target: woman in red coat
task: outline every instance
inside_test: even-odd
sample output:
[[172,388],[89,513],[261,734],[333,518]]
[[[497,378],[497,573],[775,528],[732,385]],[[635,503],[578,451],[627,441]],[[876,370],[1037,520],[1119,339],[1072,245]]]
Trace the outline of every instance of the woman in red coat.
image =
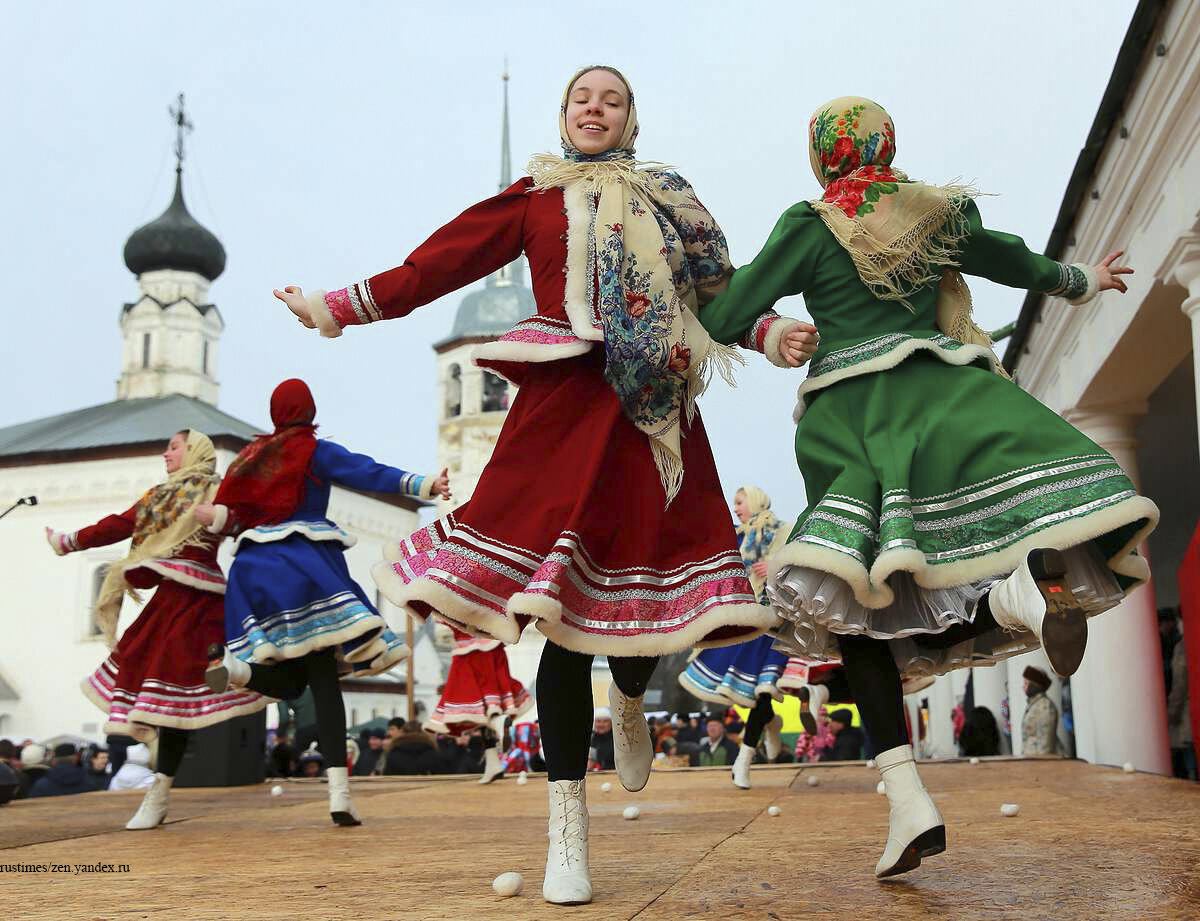
[[[164,453],[168,480],[146,492],[131,509],[70,534],[46,529],[51,548],[60,555],[131,540],[129,555],[110,566],[95,606],[96,618],[111,654],[82,685],[85,695],[107,714],[104,733],[129,735],[147,743],[158,737],[154,782],[126,829],[141,830],[157,827],[166,816],[170,789],[186,748],[188,732],[264,708],[269,700],[250,690],[234,688],[214,693],[204,683],[206,645],[224,638],[224,594],[227,582],[215,558],[219,539],[208,534],[193,514],[197,505],[211,500],[221,479],[215,474],[216,456],[211,440],[200,432],[185,430],[173,435]],[[116,627],[124,594],[137,595],[136,589],[155,589],[152,599],[116,642]]]
[[[559,120],[564,156],[539,155],[530,164],[531,175],[460,215],[422,244],[402,266],[331,293],[304,294],[294,286],[275,292],[304,324],[334,338],[348,327],[399,317],[527,255],[539,312],[475,353],[475,362],[521,387],[471,501],[401,543],[375,571],[382,591],[420,620],[432,615],[466,632],[514,643],[531,620],[549,638],[538,671],[538,704],[550,785],[550,846],[543,895],[551,903],[590,901],[584,783],[592,717],[590,661],[598,653],[609,657],[617,768],[624,786],[636,792],[646,784],[654,751],[642,710],[642,695],[659,656],[696,646],[724,645],[754,638],[775,621],[747,581],[695,399],[714,369],[728,378],[734,354],[711,340],[696,318],[703,306],[725,287],[732,270],[721,230],[684,179],[672,171],[633,160],[638,125],[633,96],[624,77],[609,67],[592,67],[575,74],[564,93]],[[802,364],[813,334],[777,320],[772,310],[747,335],[746,342],[782,366]]]

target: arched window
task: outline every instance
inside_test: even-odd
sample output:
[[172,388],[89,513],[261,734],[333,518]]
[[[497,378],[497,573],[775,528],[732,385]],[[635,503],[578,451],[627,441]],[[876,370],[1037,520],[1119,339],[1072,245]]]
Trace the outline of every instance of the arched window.
[[450,366],[445,385],[445,418],[453,418],[459,416],[461,412],[462,396],[462,388],[461,369],[458,363]]
[[508,385],[505,380],[486,370],[484,374],[482,408],[484,412],[508,410],[509,405]]
[[107,563],[96,567],[92,574],[90,597],[88,628],[87,634],[90,639],[101,636],[103,632],[101,627],[96,618],[95,606],[105,579],[111,566]]
[[141,366],[144,370],[150,366],[151,333],[144,333],[142,339],[142,351]]

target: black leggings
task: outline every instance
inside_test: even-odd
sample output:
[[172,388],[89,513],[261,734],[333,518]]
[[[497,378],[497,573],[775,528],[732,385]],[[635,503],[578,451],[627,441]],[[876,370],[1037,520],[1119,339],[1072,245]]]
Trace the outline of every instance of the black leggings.
[[[540,660],[536,684],[538,715],[549,781],[579,780],[585,777],[594,718],[591,679],[593,655],[570,651],[547,640]],[[643,696],[659,657],[609,657],[608,662],[615,684],[627,697]]]
[[[859,635],[837,635],[846,677],[873,749],[876,754],[910,743],[905,719],[900,675],[887,641]],[[958,624],[938,634],[919,635],[913,638],[917,645],[933,649],[944,649],[997,628],[985,596],[980,602],[971,623]]]
[[316,712],[318,745],[328,767],[340,767],[345,765],[346,735],[345,709],[338,681],[337,664],[333,649],[327,648],[296,659],[289,659],[277,664],[267,665],[252,664],[248,688],[269,697],[292,700],[301,696],[307,686],[312,690]]
[[756,748],[766,726],[774,717],[771,694],[761,693],[757,695],[755,706],[752,708],[746,723],[742,740],[743,744],[752,748]]
[[189,734],[188,730],[171,727],[159,727],[158,746],[155,767],[155,771],[170,777],[174,777],[182,761],[187,745]]

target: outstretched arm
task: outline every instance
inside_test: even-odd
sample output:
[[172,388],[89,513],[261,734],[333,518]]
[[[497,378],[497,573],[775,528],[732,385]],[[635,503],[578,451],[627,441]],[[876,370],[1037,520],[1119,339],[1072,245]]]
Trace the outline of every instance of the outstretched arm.
[[960,266],[963,272],[985,278],[1010,287],[1027,289],[1065,298],[1074,306],[1089,302],[1098,292],[1109,290],[1126,291],[1126,285],[1121,276],[1134,273],[1132,268],[1116,264],[1124,252],[1113,252],[1097,265],[1060,263],[1046,256],[1032,252],[1019,236],[985,228],[977,205],[971,201],[967,206],[968,236],[960,251]]
[[109,545],[129,538],[133,533],[136,516],[136,505],[119,515],[108,515],[95,524],[75,532],[59,532],[47,527],[45,531],[46,537],[56,554],[61,555],[80,550]]
[[318,328],[323,336],[336,338],[344,327],[406,316],[411,311],[489,274],[519,257],[523,248],[523,226],[527,205],[529,180],[523,179],[503,192],[472,207],[434,233],[410,255],[403,265],[333,292],[315,291],[306,296],[299,286],[291,285],[273,292],[307,328]]
[[447,470],[435,475],[420,475],[379,463],[369,456],[352,452],[338,444],[327,440],[319,440],[313,457],[312,470],[315,476],[350,488],[372,492],[397,493],[423,499],[436,497],[450,498]]

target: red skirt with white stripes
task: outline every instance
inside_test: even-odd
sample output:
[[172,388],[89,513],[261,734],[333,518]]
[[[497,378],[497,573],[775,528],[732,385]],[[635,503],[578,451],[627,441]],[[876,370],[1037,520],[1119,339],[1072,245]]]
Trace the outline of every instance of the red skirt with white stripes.
[[530,619],[552,642],[578,652],[623,656],[668,654],[697,646],[728,645],[756,637],[776,621],[771,609],[758,603],[746,575],[704,427],[697,413],[691,426],[684,423],[682,446],[685,476],[681,490],[669,507],[646,436],[629,421],[604,376],[602,349],[577,358],[528,365],[491,458],[469,502],[390,549],[373,573],[383,593],[420,620],[432,615],[464,631],[514,644]]
[[225,641],[223,596],[164,579],[155,590],[153,597],[98,669],[81,684],[85,695],[108,715],[103,731],[108,734],[125,734],[146,742],[155,737],[158,727],[196,729],[264,708],[271,701],[243,688],[214,694],[204,683],[208,644]]
[[530,709],[533,702],[528,690],[510,674],[506,652],[500,641],[471,637],[456,630],[457,644],[440,700],[431,715],[422,726],[428,731],[458,735],[486,724],[493,716],[518,717]]

